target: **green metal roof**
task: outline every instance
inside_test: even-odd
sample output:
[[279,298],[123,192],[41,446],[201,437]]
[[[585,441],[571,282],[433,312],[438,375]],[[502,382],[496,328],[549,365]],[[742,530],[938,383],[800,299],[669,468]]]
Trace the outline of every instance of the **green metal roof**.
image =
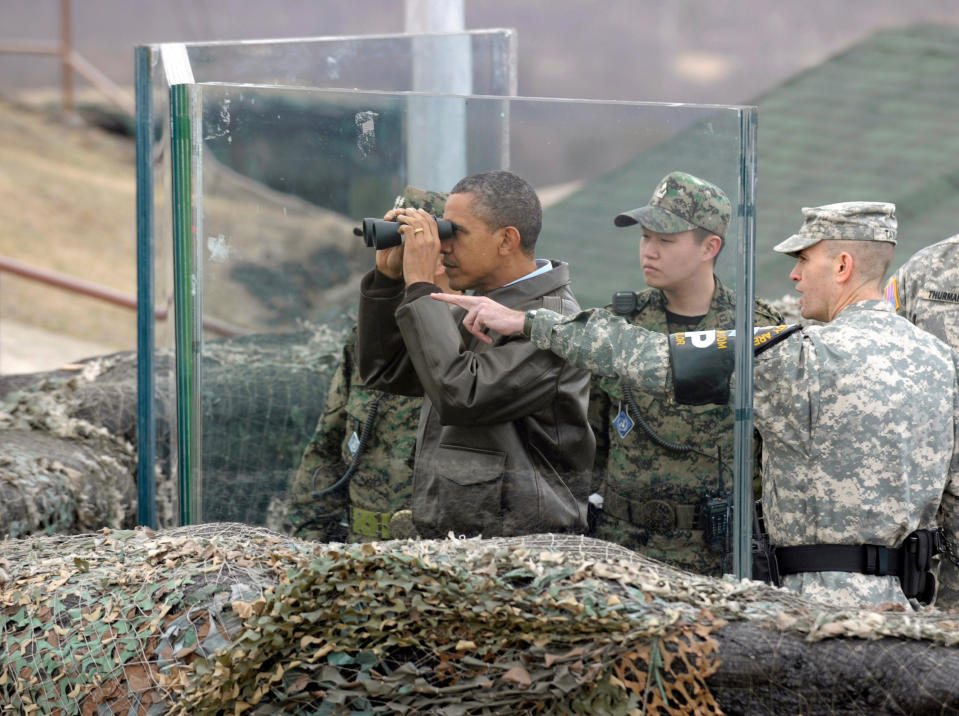
[[[788,276],[793,260],[774,253],[771,247],[799,229],[801,207],[853,200],[891,201],[897,205],[899,236],[895,266],[922,247],[959,232],[959,27],[923,25],[882,31],[817,66],[799,74],[748,103],[758,105],[758,141],[756,294],[771,299],[791,292]],[[586,211],[605,212],[611,225],[614,213],[645,203],[658,180],[674,168],[698,174],[723,186],[735,204],[733,157],[703,155],[698,137],[705,131],[702,123],[683,131],[590,184],[580,192],[546,210],[544,237],[550,247],[542,253],[571,261],[574,287],[584,306],[607,302],[612,290],[642,287],[635,233],[621,230],[613,243],[593,244],[585,252],[563,227],[577,226]],[[595,279],[611,261],[621,263],[633,260],[633,285],[604,287]],[[721,257],[720,275],[734,273],[734,254]],[[582,286],[576,279],[579,275],[589,278]]]
[[800,74],[754,100],[759,107],[757,205],[756,287],[759,295],[774,297],[785,292],[777,289],[792,266],[792,260],[772,254],[771,247],[800,227],[800,207],[852,200],[891,201],[897,205],[899,236],[895,264],[899,265],[918,249],[959,232],[959,27],[923,25],[882,31],[818,66]]

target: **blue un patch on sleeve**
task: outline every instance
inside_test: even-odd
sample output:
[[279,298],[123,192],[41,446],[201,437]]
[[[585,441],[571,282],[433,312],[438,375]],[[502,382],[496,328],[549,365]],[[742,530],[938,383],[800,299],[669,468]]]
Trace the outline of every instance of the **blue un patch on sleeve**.
[[625,410],[621,408],[619,412],[612,422],[621,439],[626,437],[633,427],[635,423],[630,417]]

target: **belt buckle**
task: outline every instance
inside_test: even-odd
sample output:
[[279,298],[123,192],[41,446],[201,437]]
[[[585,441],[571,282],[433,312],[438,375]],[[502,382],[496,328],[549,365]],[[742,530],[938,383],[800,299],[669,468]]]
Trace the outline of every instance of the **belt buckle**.
[[375,512],[351,506],[351,513],[353,525],[352,529],[356,533],[368,537],[372,537],[382,539],[389,539],[389,513]]
[[664,532],[675,527],[676,523],[676,517],[675,510],[671,502],[664,500],[655,499],[644,502],[639,510],[642,524],[651,531]]

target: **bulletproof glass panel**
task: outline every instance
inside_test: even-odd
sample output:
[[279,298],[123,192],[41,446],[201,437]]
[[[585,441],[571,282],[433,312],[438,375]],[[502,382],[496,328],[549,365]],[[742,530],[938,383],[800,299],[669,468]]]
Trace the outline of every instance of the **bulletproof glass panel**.
[[[175,86],[172,91],[178,383],[182,520],[186,522],[233,520],[290,530],[288,494],[309,446],[332,435],[314,433],[356,314],[360,278],[374,266],[374,253],[355,232],[364,218],[381,217],[408,186],[447,192],[461,176],[506,168],[532,183],[543,205],[543,228],[535,247],[535,256],[569,262],[572,288],[583,307],[605,307],[617,291],[630,290],[648,303],[659,280],[640,267],[641,226],[617,226],[614,217],[650,203],[661,179],[677,169],[720,186],[729,198],[729,222],[714,272],[725,289],[716,288],[724,329],[751,332],[752,207],[755,158],[753,108],[450,95],[203,83]],[[604,467],[605,529],[600,535],[692,569],[712,573],[741,571],[742,510],[732,510],[735,500],[751,499],[753,468],[749,342],[738,341],[729,404],[674,407],[667,396],[626,389],[615,379],[605,379],[601,443],[610,459]],[[361,505],[355,499],[329,518],[375,538],[386,537],[389,513],[405,504]],[[342,435],[332,437],[345,479],[367,414],[344,407]],[[642,340],[666,341],[660,334],[697,325],[676,316],[648,326],[654,333]],[[307,477],[307,492],[330,484]],[[688,259],[673,258],[678,271]],[[231,338],[215,331],[228,326]]]
[[[176,432],[169,421],[175,413],[173,306],[174,300],[171,207],[170,117],[169,90],[173,84],[221,81],[308,87],[343,87],[400,91],[415,90],[496,95],[516,94],[516,32],[508,28],[452,33],[323,37],[226,42],[153,44],[135,48],[137,159],[138,348],[140,523],[156,527],[176,524],[175,489],[177,454]],[[236,329],[226,324],[208,323],[208,331],[219,336],[233,335]],[[445,56],[456,60],[437,64],[430,57]],[[159,483],[149,480],[154,473]]]

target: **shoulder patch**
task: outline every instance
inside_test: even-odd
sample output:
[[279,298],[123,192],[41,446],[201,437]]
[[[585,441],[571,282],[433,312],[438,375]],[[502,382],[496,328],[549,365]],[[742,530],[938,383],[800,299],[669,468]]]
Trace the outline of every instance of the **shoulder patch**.
[[900,308],[898,296],[897,280],[894,276],[887,284],[884,290],[884,299],[893,306],[897,312]]

